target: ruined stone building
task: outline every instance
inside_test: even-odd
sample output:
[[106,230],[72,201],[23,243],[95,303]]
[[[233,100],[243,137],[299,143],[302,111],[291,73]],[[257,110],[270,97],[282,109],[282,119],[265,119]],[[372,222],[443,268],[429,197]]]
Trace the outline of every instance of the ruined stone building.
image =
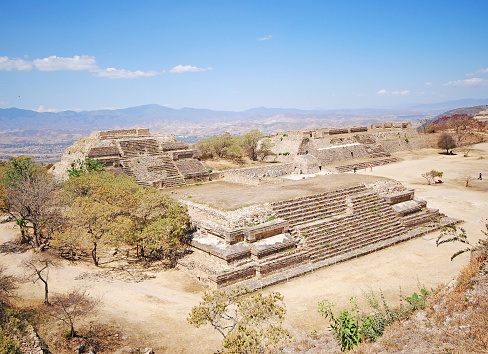
[[52,171],[57,177],[65,179],[72,164],[90,158],[96,159],[105,164],[106,169],[121,172],[135,177],[138,184],[160,188],[173,187],[208,180],[209,172],[202,162],[196,159],[196,151],[189,148],[189,144],[182,142],[177,142],[175,136],[171,134],[161,135],[151,135],[148,129],[130,129],[126,130],[95,131],[88,137],[80,140],[67,149],[60,162],[53,166]]
[[[272,137],[274,156],[269,157],[277,163],[248,168],[210,173],[204,164],[196,158],[196,152],[185,143],[176,141],[174,135],[151,135],[148,129],[97,131],[68,148],[61,161],[53,166],[52,172],[60,178],[66,178],[72,165],[88,157],[100,160],[108,169],[133,176],[139,184],[168,190],[170,196],[186,204],[196,230],[192,242],[193,252],[179,261],[179,267],[216,289],[239,283],[253,289],[276,283],[331,264],[369,253],[433,230],[442,225],[457,222],[426,206],[426,202],[414,197],[414,191],[403,187],[398,182],[371,176],[340,173],[352,170],[354,166],[364,168],[395,162],[392,152],[428,147],[426,143],[408,123],[381,123],[371,127],[329,128],[283,132]],[[285,178],[293,174],[327,174],[313,179],[291,181]],[[189,185],[210,180],[214,182],[196,186]]]
[[[218,181],[227,192],[224,196],[214,195],[212,199],[205,198],[205,186],[187,190],[178,190],[178,195],[183,195],[180,200],[188,206],[189,213],[197,230],[192,241],[193,253],[179,261],[179,266],[214,289],[239,283],[251,289],[257,289],[295,277],[322,267],[370,253],[437,229],[442,225],[457,222],[428,207],[426,201],[415,198],[413,190],[404,187],[396,181],[382,179],[364,184],[365,176],[349,174],[347,182],[339,175],[322,176],[307,180],[306,187],[303,180],[253,186],[233,185],[223,181]],[[235,194],[249,205],[236,208],[217,207],[219,198],[229,198]],[[287,194],[283,195],[282,188],[286,188]],[[342,179],[338,186],[337,179]]]

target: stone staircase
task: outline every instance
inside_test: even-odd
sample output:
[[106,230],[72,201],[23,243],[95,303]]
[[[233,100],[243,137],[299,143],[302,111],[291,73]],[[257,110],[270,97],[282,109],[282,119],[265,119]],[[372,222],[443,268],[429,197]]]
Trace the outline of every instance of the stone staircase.
[[355,165],[357,169],[358,170],[365,169],[369,169],[372,164],[374,166],[372,167],[385,165],[391,163],[393,163],[398,161],[396,158],[392,157],[385,159],[380,159],[372,160],[364,162],[359,162],[357,163],[338,166],[335,168],[338,173],[341,173],[353,171],[354,167]]
[[135,177],[137,183],[144,186],[154,186],[164,188],[168,188],[185,185],[185,181],[176,166],[175,162],[171,159],[167,153],[159,153],[157,156],[138,155],[131,157],[125,157],[121,160],[123,172],[127,174]]
[[160,155],[159,145],[156,139],[150,138],[138,138],[140,139],[122,140],[117,141],[120,145],[122,153],[123,151],[123,156],[128,158],[135,157],[143,155]]
[[361,249],[369,245],[377,243],[398,236],[406,231],[402,225],[400,220],[389,204],[373,193],[366,192],[350,196],[353,209],[352,214],[346,216],[327,219],[299,227],[299,232],[305,240],[305,246],[309,250],[310,260],[315,262],[334,257],[341,254]]
[[293,234],[293,230],[296,226],[311,222],[331,216],[340,214],[345,212],[347,207],[345,196],[354,193],[364,191],[365,187],[362,185],[336,191],[324,193],[312,196],[296,198],[289,200],[271,203],[271,205],[277,217],[285,219],[289,222]]

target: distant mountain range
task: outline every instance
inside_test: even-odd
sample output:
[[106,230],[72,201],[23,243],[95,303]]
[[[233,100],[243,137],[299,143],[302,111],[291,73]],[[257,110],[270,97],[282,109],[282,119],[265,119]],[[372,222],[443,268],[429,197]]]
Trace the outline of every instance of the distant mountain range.
[[196,136],[203,137],[228,131],[234,134],[240,134],[249,129],[259,129],[266,133],[270,134],[280,130],[288,130],[324,126],[364,125],[386,120],[397,121],[414,121],[427,117],[433,117],[450,109],[484,104],[488,104],[488,100],[470,100],[451,101],[427,105],[419,105],[393,109],[321,110],[307,110],[258,107],[238,112],[188,108],[174,109],[154,104],[122,109],[88,111],[39,112],[14,108],[0,109],[0,131],[10,130],[102,130],[141,127],[148,127],[155,132],[164,133],[172,133],[183,136]]
[[308,110],[260,107],[238,112],[188,108],[174,109],[154,104],[140,106],[123,109],[86,111],[39,112],[15,108],[0,109],[0,158],[6,158],[20,154],[30,154],[40,161],[56,161],[61,155],[63,150],[81,137],[87,136],[92,131],[144,127],[150,128],[151,133],[171,133],[176,135],[179,141],[195,142],[202,138],[223,133],[227,131],[232,134],[241,135],[253,129],[257,129],[266,134],[273,134],[279,131],[329,127],[371,125],[377,122],[394,121],[405,121],[415,123],[420,120],[431,119],[447,111],[461,107],[488,105],[488,99],[482,100],[467,99],[433,104],[414,105],[384,109],[374,109]]

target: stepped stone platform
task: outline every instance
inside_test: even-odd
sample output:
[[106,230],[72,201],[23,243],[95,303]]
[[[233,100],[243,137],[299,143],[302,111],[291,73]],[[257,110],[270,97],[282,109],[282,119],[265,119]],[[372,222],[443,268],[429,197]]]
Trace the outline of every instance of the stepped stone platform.
[[202,162],[195,158],[196,152],[183,142],[177,142],[175,136],[171,134],[161,135],[151,135],[148,129],[127,129],[125,130],[95,131],[87,138],[81,139],[73,145],[67,149],[60,162],[54,165],[51,171],[60,179],[66,179],[71,165],[88,158],[97,159],[104,164],[106,169],[127,174],[135,177],[137,183],[144,186],[150,186],[158,188],[169,188],[209,180],[209,171]]
[[269,161],[276,160],[280,162],[293,162],[299,156],[309,155],[315,158],[314,165],[325,166],[329,164],[358,159],[382,159],[385,163],[392,152],[414,150],[429,147],[428,143],[408,122],[387,122],[385,123],[378,123],[372,126],[333,128],[321,128],[279,132],[268,138],[272,144],[272,151],[275,155],[266,157]]
[[443,225],[461,221],[448,218],[437,210],[427,208],[425,201],[415,198],[413,190],[406,188],[398,182],[377,176],[346,174],[338,178],[332,175],[319,177],[308,180],[291,181],[276,177],[282,182],[269,185],[238,185],[219,181],[201,186],[185,187],[174,191],[171,195],[187,205],[194,225],[197,229],[192,242],[193,252],[179,261],[179,267],[206,283],[213,289],[242,284],[255,290],[314,270],[332,264],[373,252],[434,230]]

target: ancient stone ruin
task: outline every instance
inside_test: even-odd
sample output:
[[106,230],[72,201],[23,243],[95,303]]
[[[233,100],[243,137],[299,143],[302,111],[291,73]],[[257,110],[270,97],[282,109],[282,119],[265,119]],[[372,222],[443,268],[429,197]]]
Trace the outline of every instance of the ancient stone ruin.
[[[179,266],[214,289],[240,283],[252,289],[270,285],[328,265],[372,252],[436,229],[441,225],[457,222],[426,206],[426,202],[414,197],[414,192],[395,181],[385,180],[364,181],[365,176],[350,175],[349,182],[340,177],[342,185],[338,186],[334,176],[315,177],[304,189],[304,181],[285,182],[282,177],[294,174],[334,174],[396,162],[390,152],[423,148],[429,146],[408,123],[381,123],[371,127],[328,128],[283,132],[271,137],[275,155],[269,158],[278,163],[241,169],[209,173],[205,165],[196,158],[196,152],[185,143],[176,141],[175,135],[151,135],[148,129],[97,131],[68,148],[61,161],[52,167],[52,172],[60,178],[66,178],[72,165],[87,158],[98,159],[108,169],[134,176],[138,184],[160,188],[184,187],[172,191],[171,196],[186,204],[196,230],[192,241],[193,253],[179,261]],[[200,190],[212,185],[214,189],[209,194],[210,199],[200,200],[185,198],[185,185],[217,179],[214,183],[192,188]],[[234,208],[217,207],[208,200],[217,199],[220,183],[225,192],[236,194],[241,204]]]
[[151,135],[148,129],[129,129],[127,130],[95,131],[87,138],[81,139],[73,145],[67,149],[60,162],[53,166],[52,171],[55,175],[61,178],[67,178],[71,164],[90,158],[96,159],[105,164],[105,168],[133,176],[140,185],[162,188],[173,187],[209,180],[209,172],[202,162],[196,159],[196,151],[189,148],[189,144],[182,142],[177,142],[175,136],[171,134],[161,135]]
[[367,127],[322,128],[280,132],[269,138],[273,144],[272,151],[275,156],[269,156],[267,160],[276,160],[280,162],[287,162],[296,164],[295,173],[314,173],[313,171],[322,170],[328,164],[351,160],[364,159],[371,159],[367,166],[371,165],[376,166],[397,161],[389,155],[394,152],[419,149],[428,147],[428,143],[409,123],[401,122],[387,122],[385,123],[377,123],[373,126]]
[[[458,222],[441,214],[435,209],[427,208],[425,201],[414,197],[414,191],[406,188],[396,181],[382,180],[368,185],[356,182],[347,187],[334,190],[325,187],[323,192],[249,206],[227,211],[187,199],[181,199],[187,206],[193,222],[197,229],[192,242],[194,252],[180,261],[178,265],[214,289],[240,283],[252,289],[268,286],[311,271],[315,269],[373,252],[437,229],[441,225]],[[272,192],[262,185],[259,191],[273,200]],[[314,190],[320,189],[324,181],[318,178]],[[240,187],[242,194],[247,193]]]

